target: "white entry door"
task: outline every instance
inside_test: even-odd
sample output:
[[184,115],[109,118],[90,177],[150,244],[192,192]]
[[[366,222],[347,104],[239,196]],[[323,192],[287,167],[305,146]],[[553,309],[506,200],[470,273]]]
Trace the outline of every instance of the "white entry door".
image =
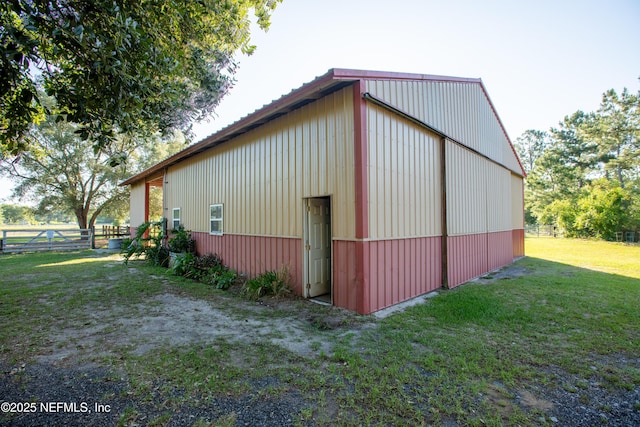
[[305,248],[307,260],[307,297],[311,298],[317,296],[331,293],[331,223],[330,202],[330,198],[314,198],[307,199],[306,220],[306,241]]

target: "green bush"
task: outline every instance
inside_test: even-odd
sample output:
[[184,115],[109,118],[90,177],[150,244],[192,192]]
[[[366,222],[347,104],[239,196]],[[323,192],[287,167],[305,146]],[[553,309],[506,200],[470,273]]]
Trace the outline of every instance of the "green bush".
[[195,240],[191,237],[190,231],[186,230],[183,225],[179,225],[179,226],[171,231],[172,237],[168,241],[168,247],[171,252],[180,253],[195,253]]
[[139,226],[133,239],[128,239],[123,242],[121,253],[123,254],[125,265],[133,257],[137,259],[144,255],[147,262],[153,265],[167,267],[169,256],[167,249],[162,246],[162,241],[165,235],[165,218],[158,222],[151,222],[147,221]]
[[162,246],[148,246],[145,250],[145,257],[146,261],[152,265],[157,266],[164,267],[168,267],[169,259],[169,252],[167,248]]
[[179,276],[183,276],[188,278],[197,279],[198,274],[198,270],[194,266],[196,257],[194,254],[187,252],[181,253],[176,256],[172,269],[173,274]]
[[217,289],[226,290],[236,283],[239,277],[237,273],[234,270],[230,269],[223,265],[219,265],[208,270],[208,274],[204,277],[202,281],[217,288]]
[[235,271],[223,265],[222,260],[218,254],[209,254],[198,257],[189,252],[187,253],[178,254],[174,263],[172,270],[175,275],[181,276],[202,282],[206,284],[214,286],[218,289],[227,290],[237,281],[239,277]]
[[287,267],[283,267],[277,271],[268,271],[246,282],[243,288],[244,295],[251,299],[257,299],[263,296],[267,296],[269,295],[279,297],[291,293],[290,275]]
[[592,238],[598,238],[608,240],[614,240],[617,232],[637,230],[640,225],[639,216],[640,207],[633,197],[633,191],[627,188],[622,188],[617,182],[604,179],[599,179],[587,185],[576,195],[570,199],[558,199],[548,204],[542,211],[538,219],[539,224],[556,224],[565,237]]
[[204,271],[208,271],[215,268],[223,267],[222,259],[219,255],[215,254],[207,254],[202,256],[195,258],[194,263],[194,268]]

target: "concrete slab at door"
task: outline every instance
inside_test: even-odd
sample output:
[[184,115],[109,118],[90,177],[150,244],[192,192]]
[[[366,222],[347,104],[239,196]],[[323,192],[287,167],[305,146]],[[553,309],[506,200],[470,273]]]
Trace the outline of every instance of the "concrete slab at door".
[[308,268],[307,289],[307,296],[308,298],[331,293],[331,219],[330,200],[327,198],[314,198],[307,200],[307,226],[306,247]]

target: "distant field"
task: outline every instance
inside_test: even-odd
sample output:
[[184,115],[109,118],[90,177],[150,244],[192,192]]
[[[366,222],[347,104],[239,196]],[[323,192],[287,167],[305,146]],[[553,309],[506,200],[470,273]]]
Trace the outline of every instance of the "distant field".
[[[58,224],[52,223],[54,224],[38,224],[34,225],[30,224],[0,224],[0,231],[5,230],[30,230],[53,229],[79,229],[77,223],[62,223]],[[97,230],[103,226],[110,226],[113,224],[105,224],[101,223],[94,226]]]
[[17,224],[0,224],[0,231],[5,230],[67,230],[78,229],[78,225],[74,223],[75,224],[51,224],[37,225],[33,225],[25,224],[27,225]]
[[528,257],[540,258],[598,271],[620,274],[629,277],[640,278],[640,243],[633,244],[610,242],[595,240],[589,240],[554,238],[527,238],[525,244],[525,252]]

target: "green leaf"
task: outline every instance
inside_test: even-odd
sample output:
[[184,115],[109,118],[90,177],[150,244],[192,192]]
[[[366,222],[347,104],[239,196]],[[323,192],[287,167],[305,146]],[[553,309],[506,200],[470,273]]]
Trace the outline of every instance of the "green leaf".
[[84,32],[84,28],[83,25],[79,25],[73,28],[73,33],[77,36],[80,41],[82,41]]

